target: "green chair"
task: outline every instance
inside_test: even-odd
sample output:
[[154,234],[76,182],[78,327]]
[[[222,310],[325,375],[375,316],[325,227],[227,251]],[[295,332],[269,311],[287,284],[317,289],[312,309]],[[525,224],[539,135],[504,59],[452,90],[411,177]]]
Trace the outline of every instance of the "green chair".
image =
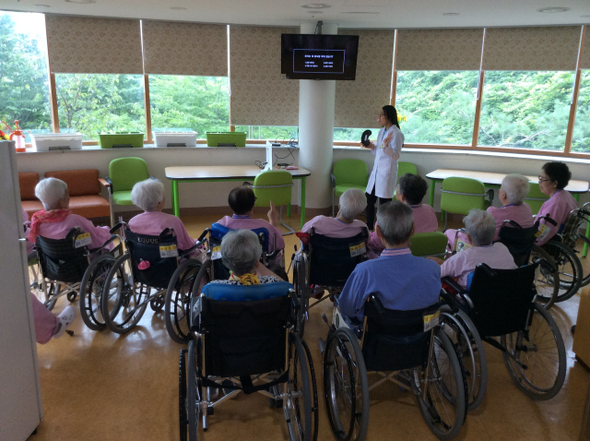
[[467,215],[471,209],[479,209],[486,210],[490,205],[493,198],[493,190],[486,191],[484,185],[481,181],[475,179],[458,177],[450,177],[443,180],[441,194],[441,216],[444,220],[444,227],[443,232],[447,227],[447,219],[446,212]]
[[398,167],[397,178],[399,181],[399,177],[402,176],[407,173],[415,174],[419,174],[417,172],[417,168],[415,164],[408,162],[398,162]]
[[443,233],[439,231],[434,232],[415,233],[410,239],[411,244],[410,248],[411,252],[414,256],[432,256],[441,257],[445,255],[448,242],[447,236]]
[[254,180],[253,188],[256,198],[255,206],[260,207],[270,207],[271,200],[274,205],[280,207],[280,222],[289,232],[282,234],[285,235],[293,234],[294,230],[283,222],[282,215],[283,205],[291,205],[291,197],[293,182],[292,176],[289,172],[282,170],[268,170],[260,173]]
[[109,184],[109,193],[110,215],[111,227],[115,225],[114,205],[134,205],[131,200],[131,190],[136,183],[150,178],[146,161],[141,158],[133,157],[126,157],[112,160],[109,165],[109,175],[106,179]]
[[347,190],[351,188],[356,188],[365,192],[369,176],[367,164],[363,161],[358,159],[342,159],[334,163],[331,179],[333,191],[332,200],[332,216],[335,216],[335,208],[337,204],[337,199]]
[[541,192],[539,188],[539,184],[536,182],[529,182],[530,188],[529,192],[526,197],[525,201],[531,208],[533,215],[537,215],[539,211],[544,202],[549,198],[549,196]]

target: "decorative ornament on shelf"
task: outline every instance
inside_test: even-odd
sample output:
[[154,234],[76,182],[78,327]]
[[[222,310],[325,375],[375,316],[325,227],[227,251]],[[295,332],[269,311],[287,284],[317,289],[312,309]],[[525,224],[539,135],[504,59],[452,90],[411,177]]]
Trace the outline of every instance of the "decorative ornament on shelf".
[[25,137],[22,131],[19,127],[19,121],[15,119],[16,130],[12,130],[10,126],[4,121],[0,121],[8,130],[11,134],[9,135],[0,130],[0,140],[15,140],[15,148],[17,152],[26,152],[25,143]]

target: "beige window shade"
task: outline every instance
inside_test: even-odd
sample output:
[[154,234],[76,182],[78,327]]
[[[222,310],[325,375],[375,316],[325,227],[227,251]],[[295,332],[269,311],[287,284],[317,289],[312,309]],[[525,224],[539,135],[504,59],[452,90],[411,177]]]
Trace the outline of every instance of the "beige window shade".
[[360,128],[377,127],[377,118],[378,112],[383,105],[389,104],[390,98],[392,74],[394,31],[348,30],[339,30],[340,35],[359,35],[359,44],[356,75],[355,81],[336,81],[335,106],[335,127],[345,127]]
[[143,74],[141,45],[140,20],[133,20],[94,18],[46,15],[46,27],[49,57],[52,72],[59,73],[105,73],[128,74]]
[[581,61],[580,68],[585,69],[590,69],[590,26],[586,25],[585,28],[584,42],[582,48],[582,56]]
[[230,75],[231,87],[231,125],[269,125],[298,126],[299,80],[286,80],[285,75],[281,74],[281,33],[297,33],[296,28],[230,26],[230,49],[231,71]]
[[177,22],[153,21],[143,20],[142,25],[144,64],[145,74],[154,74],[191,75],[212,76],[227,76],[227,26]]
[[520,71],[560,71],[575,70],[577,59],[581,27],[576,25],[566,27],[541,27],[519,28],[486,28],[483,62],[483,69],[489,71],[499,70]]
[[483,40],[483,29],[432,29],[428,30],[398,30],[396,64],[396,70],[411,70],[416,71],[437,70],[479,70],[480,66],[482,44]]

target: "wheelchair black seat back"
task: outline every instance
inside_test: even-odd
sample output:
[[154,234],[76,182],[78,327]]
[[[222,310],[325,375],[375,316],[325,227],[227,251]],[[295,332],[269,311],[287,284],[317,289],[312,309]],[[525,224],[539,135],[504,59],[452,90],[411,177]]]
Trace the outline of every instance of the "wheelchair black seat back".
[[50,239],[37,235],[36,244],[37,255],[41,265],[43,276],[48,279],[57,281],[73,283],[81,281],[85,272],[88,267],[88,262],[89,250],[87,245],[81,245],[88,242],[85,239],[89,238],[89,234],[85,233],[78,229],[72,229],[64,239]]
[[505,245],[513,256],[517,266],[521,266],[525,265],[529,262],[531,253],[534,247],[538,231],[538,227],[536,224],[528,228],[523,228],[514,221],[505,222],[499,230],[499,241]]

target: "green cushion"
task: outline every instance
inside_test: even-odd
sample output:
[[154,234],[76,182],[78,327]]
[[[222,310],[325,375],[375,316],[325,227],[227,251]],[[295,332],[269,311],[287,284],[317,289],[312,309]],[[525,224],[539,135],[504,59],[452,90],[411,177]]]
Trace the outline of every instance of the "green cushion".
[[444,254],[445,252],[448,241],[447,236],[443,233],[438,231],[434,232],[417,233],[410,238],[411,245],[410,248],[413,255],[418,256],[439,256]]
[[118,205],[134,205],[131,200],[131,191],[119,191],[113,193],[113,202]]
[[[443,180],[442,189],[448,191],[466,194],[459,194],[441,193],[441,210],[452,213],[467,215],[471,209],[480,209],[485,210],[490,204],[485,198],[485,188],[483,183],[475,179],[455,177],[451,177]],[[481,195],[479,196],[472,196],[471,194]]]

